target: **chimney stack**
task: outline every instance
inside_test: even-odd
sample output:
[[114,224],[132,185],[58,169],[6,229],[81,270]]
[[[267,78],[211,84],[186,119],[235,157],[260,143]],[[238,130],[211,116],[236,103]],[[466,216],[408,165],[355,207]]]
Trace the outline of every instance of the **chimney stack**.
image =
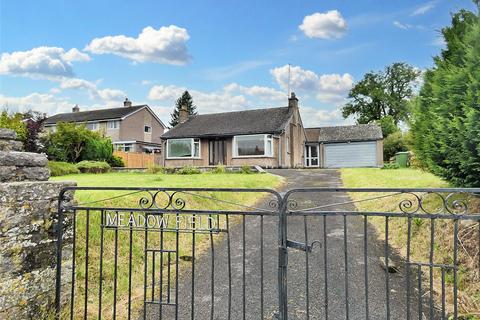
[[80,109],[77,103],[72,109],[73,110],[71,111],[75,113],[80,111]]
[[288,106],[291,108],[297,108],[298,110],[298,99],[295,94],[296,93],[292,92],[291,95],[288,100]]
[[179,113],[179,117],[178,119],[179,123],[183,123],[187,121],[189,116],[189,114],[188,110],[187,105],[182,105],[180,108]]
[[132,102],[127,98],[129,97],[126,97],[124,103],[124,107],[130,107],[132,106]]

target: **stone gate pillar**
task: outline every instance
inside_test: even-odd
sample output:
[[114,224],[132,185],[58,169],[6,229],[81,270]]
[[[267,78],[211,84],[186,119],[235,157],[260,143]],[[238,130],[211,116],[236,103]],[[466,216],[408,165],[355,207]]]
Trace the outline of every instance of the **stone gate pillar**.
[[[47,157],[43,154],[22,152],[22,143],[16,140],[16,136],[13,131],[0,128],[0,319],[42,319],[46,313],[52,312],[54,307],[55,286],[56,242],[55,228],[58,194],[63,187],[75,185],[75,182],[52,182],[48,181],[50,173],[47,167]],[[66,264],[64,279],[67,283],[70,277],[68,263],[72,258],[71,242],[71,222],[67,222],[64,243],[63,258]]]

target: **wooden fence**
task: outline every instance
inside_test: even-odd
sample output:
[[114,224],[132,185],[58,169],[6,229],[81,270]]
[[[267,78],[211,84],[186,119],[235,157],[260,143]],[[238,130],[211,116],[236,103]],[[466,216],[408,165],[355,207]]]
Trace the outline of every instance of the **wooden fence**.
[[148,153],[127,152],[119,151],[114,151],[114,155],[122,158],[126,167],[131,168],[146,168],[160,163],[160,154]]

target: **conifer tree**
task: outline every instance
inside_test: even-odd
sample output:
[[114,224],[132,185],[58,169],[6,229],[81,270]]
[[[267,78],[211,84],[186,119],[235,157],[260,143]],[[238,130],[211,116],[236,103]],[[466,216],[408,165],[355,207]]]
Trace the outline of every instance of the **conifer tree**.
[[194,115],[198,114],[196,107],[190,94],[187,90],[176,101],[173,113],[171,113],[170,127],[172,127],[176,126],[179,122],[179,112],[182,105],[186,105],[189,113],[189,115]]

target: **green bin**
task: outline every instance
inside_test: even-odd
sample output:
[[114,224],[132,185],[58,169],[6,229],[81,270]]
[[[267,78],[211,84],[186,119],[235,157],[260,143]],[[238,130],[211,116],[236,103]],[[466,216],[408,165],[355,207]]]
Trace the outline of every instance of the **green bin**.
[[404,168],[408,167],[409,152],[397,152],[395,156],[396,163],[400,168]]

